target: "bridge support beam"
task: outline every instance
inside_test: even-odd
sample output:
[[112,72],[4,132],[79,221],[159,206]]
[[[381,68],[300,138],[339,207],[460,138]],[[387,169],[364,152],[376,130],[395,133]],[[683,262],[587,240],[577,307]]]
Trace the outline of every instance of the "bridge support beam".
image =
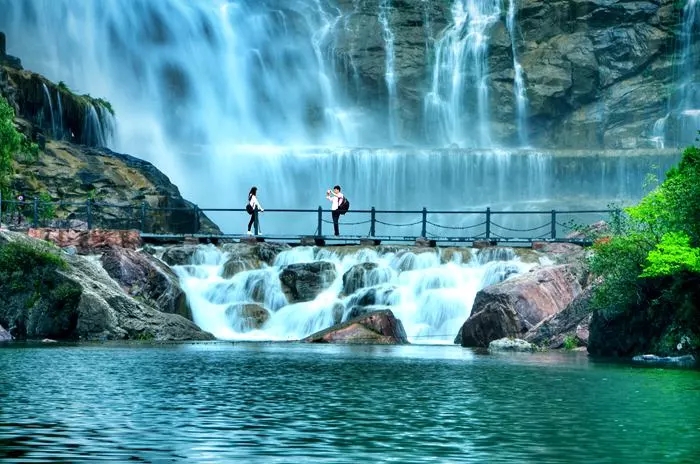
[[472,247],[478,249],[493,247],[498,245],[498,241],[496,240],[477,240],[472,243]]

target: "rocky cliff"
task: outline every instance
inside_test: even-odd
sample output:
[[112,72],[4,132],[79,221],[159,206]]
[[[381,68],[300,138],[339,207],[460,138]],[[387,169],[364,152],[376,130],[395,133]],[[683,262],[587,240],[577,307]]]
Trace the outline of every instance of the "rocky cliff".
[[[498,17],[483,31],[485,63],[480,63],[478,54],[466,58],[464,69],[442,70],[447,72],[482,73],[488,102],[485,124],[489,127],[492,142],[496,144],[518,144],[517,107],[515,92],[516,62],[521,65],[527,103],[523,122],[527,141],[534,146],[557,148],[627,148],[656,146],[654,125],[672,109],[679,99],[678,66],[682,52],[686,61],[697,64],[700,59],[700,33],[680,39],[683,2],[675,0],[515,0],[515,32],[508,31],[508,1],[499,7],[493,2],[471,2],[478,7],[467,13],[454,6],[461,2],[390,1],[387,16],[393,34],[394,70],[401,139],[409,141],[424,133],[428,123],[424,109],[434,79],[437,44],[460,19],[469,22],[477,9],[484,10],[491,4]],[[353,98],[369,100],[366,104],[384,108],[389,105],[385,82],[387,43],[380,23],[377,2],[341,0],[340,6],[349,18],[338,33],[335,48],[350,81],[360,81]],[[665,129],[671,140],[678,134],[679,115],[672,114]],[[474,101],[458,101],[462,112],[476,111]],[[685,76],[695,82],[700,81],[700,66],[690,66],[694,76]],[[468,26],[456,31],[461,34],[478,34],[477,26]],[[466,48],[459,53],[477,53]]]

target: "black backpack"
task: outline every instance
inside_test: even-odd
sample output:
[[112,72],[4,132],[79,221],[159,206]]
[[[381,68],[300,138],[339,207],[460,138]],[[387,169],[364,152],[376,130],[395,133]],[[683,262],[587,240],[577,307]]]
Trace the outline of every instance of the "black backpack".
[[346,214],[349,209],[350,205],[350,203],[347,197],[343,195],[343,199],[342,202],[340,202],[338,206],[338,210],[342,216],[343,215]]
[[252,215],[254,211],[253,207],[249,204],[251,203],[247,203],[246,206],[246,210],[248,214]]

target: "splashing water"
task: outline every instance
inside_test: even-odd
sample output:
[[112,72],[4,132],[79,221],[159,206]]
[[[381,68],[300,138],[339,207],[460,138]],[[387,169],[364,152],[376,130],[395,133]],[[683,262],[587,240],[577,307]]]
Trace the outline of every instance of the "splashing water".
[[[193,265],[174,266],[193,313],[194,322],[220,339],[235,340],[296,340],[373,309],[390,309],[402,322],[410,341],[414,343],[452,343],[460,327],[469,316],[476,293],[482,288],[528,270],[535,265],[521,262],[512,249],[481,251],[474,250],[415,252],[400,249],[383,252],[367,249],[349,253],[313,247],[299,247],[281,252],[271,266],[239,272],[228,278],[223,277],[226,262],[237,259],[233,254],[211,247],[199,247],[193,258]],[[285,266],[320,261],[332,263],[337,275],[312,301],[289,304],[278,275]],[[255,313],[262,323],[250,323]]]

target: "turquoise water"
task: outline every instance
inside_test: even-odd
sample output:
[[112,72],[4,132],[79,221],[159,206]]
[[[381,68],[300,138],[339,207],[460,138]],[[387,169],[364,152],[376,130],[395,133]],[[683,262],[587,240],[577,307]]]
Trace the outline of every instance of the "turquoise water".
[[652,368],[590,361],[584,353],[546,353],[530,355],[487,355],[456,346],[418,346],[358,347],[297,344],[216,344],[29,346],[13,345],[0,349],[0,462],[78,462],[83,461],[297,463],[395,462],[642,463],[700,462],[700,372],[693,370]]

